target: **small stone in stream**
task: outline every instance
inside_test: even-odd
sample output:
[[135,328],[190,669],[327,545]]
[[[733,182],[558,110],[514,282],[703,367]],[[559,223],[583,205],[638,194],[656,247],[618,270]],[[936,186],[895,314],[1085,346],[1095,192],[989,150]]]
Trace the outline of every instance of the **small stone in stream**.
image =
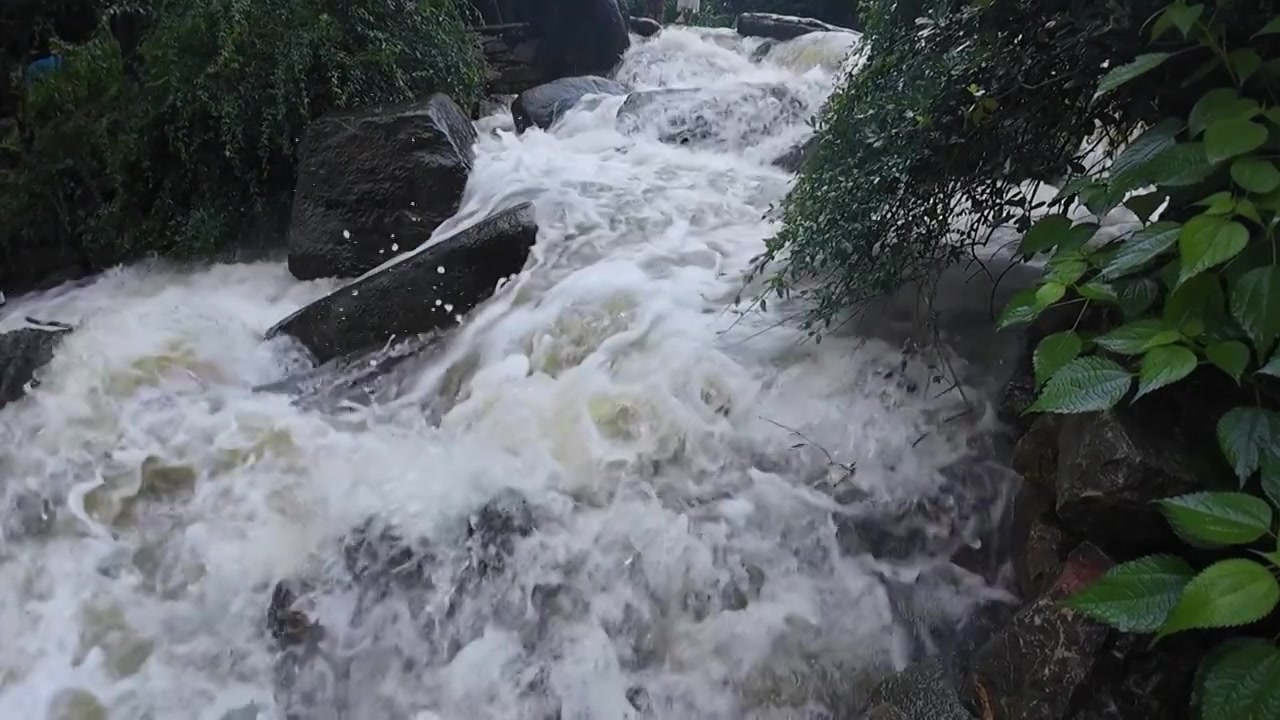
[[311,620],[306,613],[293,609],[299,595],[299,588],[291,581],[279,581],[273,591],[267,615],[268,630],[282,649],[309,644],[320,639],[323,633],[322,627]]
[[534,531],[534,520],[532,511],[524,497],[510,489],[502,491],[482,507],[469,523],[468,536],[476,565],[482,576],[501,573],[505,568],[506,559],[513,551],[516,537],[528,537]]
[[47,534],[52,530],[56,517],[55,507],[49,500],[34,492],[19,492],[12,500],[9,512],[5,513],[3,525],[0,530],[4,537],[10,540],[39,537]]
[[353,581],[364,589],[375,589],[384,594],[392,585],[403,588],[427,588],[431,587],[430,565],[434,558],[425,548],[415,547],[406,541],[394,529],[371,517],[350,534],[342,547],[345,566]]
[[634,709],[641,713],[647,713],[652,711],[652,703],[648,692],[646,688],[642,686],[633,686],[627,690],[626,695],[628,701]]
[[1107,627],[1062,605],[1061,601],[1101,577],[1113,564],[1096,546],[1086,543],[1077,547],[1064,563],[1057,578],[1045,595],[1019,611],[1005,628],[975,653],[961,693],[962,700],[980,717],[1004,720],[1061,720],[1065,718],[1073,695],[1090,677],[1099,653],[1110,634]]
[[518,134],[534,126],[548,130],[566,113],[577,105],[585,96],[622,95],[627,92],[626,88],[616,81],[596,76],[563,78],[543,84],[521,93],[511,103],[511,113]]
[[259,720],[260,716],[260,710],[256,704],[252,703],[248,705],[228,711],[222,716],[221,720]]
[[635,17],[633,16],[629,18],[629,27],[631,31],[642,37],[651,37],[659,33],[662,29],[662,24],[655,19],[643,17]]

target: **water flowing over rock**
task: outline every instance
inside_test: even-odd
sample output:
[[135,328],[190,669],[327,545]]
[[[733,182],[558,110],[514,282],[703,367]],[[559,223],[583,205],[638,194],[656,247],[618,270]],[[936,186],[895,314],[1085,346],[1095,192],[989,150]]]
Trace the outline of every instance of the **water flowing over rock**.
[[[666,89],[632,92],[617,110],[618,121],[625,132],[653,134],[663,142],[726,151],[748,146],[758,139],[775,133],[781,128],[796,122],[811,110],[802,98],[784,86],[739,84],[705,89]],[[738,123],[744,108],[753,108],[750,124],[744,127]]]
[[36,328],[26,328],[0,334],[0,409],[24,396],[29,386],[36,378],[37,372],[51,360],[66,331],[62,329],[49,330]]
[[739,34],[749,37],[759,37],[782,41],[791,40],[815,32],[854,32],[849,28],[843,28],[814,19],[768,13],[744,13],[738,16],[735,26]]
[[799,144],[784,154],[775,159],[772,164],[789,172],[799,172],[803,165],[816,149],[817,138],[814,136]]
[[376,271],[298,311],[268,331],[268,338],[284,333],[298,339],[321,363],[341,356],[387,344],[396,339],[455,325],[461,317],[492,294],[499,281],[520,272],[538,235],[531,205],[523,204],[501,212],[441,240],[419,252]]
[[315,121],[309,126],[299,149],[300,167],[289,234],[289,269],[299,279],[359,276],[400,252],[414,249],[429,239],[433,230],[457,211],[474,161],[475,131],[466,113],[444,94],[435,94],[424,102],[334,114]]
[[520,93],[510,106],[517,133],[534,126],[544,129],[549,128],[565,113],[587,95],[626,95],[626,88],[613,80],[592,76],[559,79]]

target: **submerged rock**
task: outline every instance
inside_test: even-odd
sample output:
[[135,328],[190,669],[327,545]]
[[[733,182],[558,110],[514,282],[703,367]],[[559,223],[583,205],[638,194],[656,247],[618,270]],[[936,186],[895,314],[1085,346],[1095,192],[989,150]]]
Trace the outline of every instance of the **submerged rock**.
[[59,344],[68,330],[60,328],[52,330],[33,328],[24,328],[0,335],[0,408],[23,397],[29,386],[38,383],[37,372],[52,360]]
[[817,145],[817,136],[815,135],[794,147],[786,153],[773,160],[771,164],[789,172],[797,173],[813,154]]
[[458,324],[460,317],[491,296],[500,280],[521,272],[538,233],[531,204],[524,203],[492,215],[475,225],[437,242],[428,248],[346,286],[287,317],[266,333],[268,338],[284,334],[298,339],[321,364],[347,354],[384,346],[395,338],[404,338]]
[[548,129],[565,113],[587,95],[624,95],[628,90],[618,82],[597,76],[586,76],[559,79],[520,93],[511,104],[511,111],[517,132],[522,132],[532,126]]
[[810,18],[791,16],[769,13],[744,13],[738,16],[735,27],[739,34],[746,37],[761,37],[781,41],[785,41],[816,32],[855,32],[850,28],[845,28]]
[[[800,122],[808,111],[808,104],[801,96],[785,86],[742,83],[713,89],[689,88],[646,90],[631,93],[617,111],[620,128],[627,133],[653,132],[661,142],[724,150],[747,147],[787,126]],[[732,120],[742,114],[743,105],[754,106],[754,113],[749,127],[731,127]]]
[[368,271],[396,255],[424,244],[440,224],[457,212],[473,164],[476,133],[466,112],[445,95],[436,94],[421,102],[338,113],[318,119],[308,127],[298,151],[300,161],[289,235],[289,267],[294,276],[303,280],[325,277],[353,277]]

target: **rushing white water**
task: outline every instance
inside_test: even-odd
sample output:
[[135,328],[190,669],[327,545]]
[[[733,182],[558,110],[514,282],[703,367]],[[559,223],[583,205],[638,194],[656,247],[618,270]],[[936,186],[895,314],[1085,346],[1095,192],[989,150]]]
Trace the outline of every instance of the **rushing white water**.
[[[464,208],[440,235],[520,200],[534,201],[540,230],[534,256],[520,277],[471,315],[438,359],[406,381],[398,401],[337,416],[295,407],[288,396],[252,390],[298,370],[298,355],[287,341],[260,341],[274,322],[336,286],[332,281],[297,283],[278,262],[184,270],[134,265],[58,293],[8,300],[0,331],[33,316],[77,325],[29,397],[0,412],[0,492],[6,508],[0,556],[0,718],[206,720],[285,717],[382,720],[807,717],[805,711],[843,712],[874,677],[906,660],[922,643],[905,612],[932,628],[953,626],[992,594],[980,580],[926,557],[886,558],[847,551],[835,520],[895,500],[929,496],[943,480],[939,470],[962,456],[974,423],[946,422],[965,402],[938,382],[937,371],[878,342],[836,337],[815,345],[785,323],[787,310],[740,312],[731,307],[745,269],[776,228],[765,216],[792,180],[767,162],[810,132],[802,118],[746,143],[728,142],[757,130],[761,107],[745,101],[717,119],[711,146],[661,144],[662,118],[624,135],[613,120],[617,98],[572,114],[551,132],[511,133],[509,116],[485,118]],[[813,113],[832,87],[834,62],[803,62],[804,70],[748,60],[755,42],[675,28],[632,50],[618,76],[638,88],[783,84]],[[372,598],[344,580],[343,539],[372,516],[429,549],[416,588]],[[466,537],[469,520],[492,498],[511,490],[527,500],[534,529],[496,569],[478,570]],[[282,658],[264,620],[275,583],[288,577],[307,582],[300,609],[326,629],[319,647]],[[438,426],[420,410],[426,400],[439,410]]]

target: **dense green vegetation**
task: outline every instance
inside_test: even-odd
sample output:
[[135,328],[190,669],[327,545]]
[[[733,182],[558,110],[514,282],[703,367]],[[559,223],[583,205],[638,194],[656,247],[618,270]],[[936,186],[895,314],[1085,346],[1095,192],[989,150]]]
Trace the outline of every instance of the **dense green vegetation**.
[[[760,272],[773,272],[770,293],[809,299],[805,327],[817,338],[863,303],[913,280],[928,282],[936,272],[987,244],[995,228],[1012,227],[1021,237],[1019,255],[1045,260],[1042,282],[1015,297],[998,321],[1003,326],[1032,322],[1052,308],[1077,320],[1040,341],[1033,357],[1038,396],[1031,413],[1103,412],[1158,392],[1193,391],[1219,372],[1238,390],[1216,397],[1227,409],[1214,422],[1222,472],[1204,470],[1202,491],[1159,502],[1175,533],[1196,551],[1130,558],[1070,602],[1074,607],[1127,632],[1167,635],[1201,629],[1232,629],[1236,635],[1203,660],[1194,699],[1202,718],[1280,717],[1280,650],[1261,624],[1280,604],[1277,510],[1280,506],[1280,242],[1280,23],[1274,5],[1259,0],[1019,3],[1009,0],[862,4],[870,52],[865,68],[836,93],[820,120],[820,143],[785,206],[787,229],[769,245]],[[1138,218],[1138,228],[1115,237],[1099,231],[1097,219],[1122,205]],[[1054,196],[1036,192],[1043,180],[1061,188]]]
[[108,0],[99,9],[99,29],[88,42],[72,45],[53,38],[51,47],[63,57],[62,68],[33,82],[20,99],[15,125],[3,139],[3,162],[0,166],[0,285],[21,287],[62,264],[99,268],[143,255],[200,256],[257,238],[280,236],[295,175],[294,149],[308,121],[330,110],[410,99],[445,90],[464,105],[478,95],[482,79],[481,61],[453,0],[156,0],[145,2]]

